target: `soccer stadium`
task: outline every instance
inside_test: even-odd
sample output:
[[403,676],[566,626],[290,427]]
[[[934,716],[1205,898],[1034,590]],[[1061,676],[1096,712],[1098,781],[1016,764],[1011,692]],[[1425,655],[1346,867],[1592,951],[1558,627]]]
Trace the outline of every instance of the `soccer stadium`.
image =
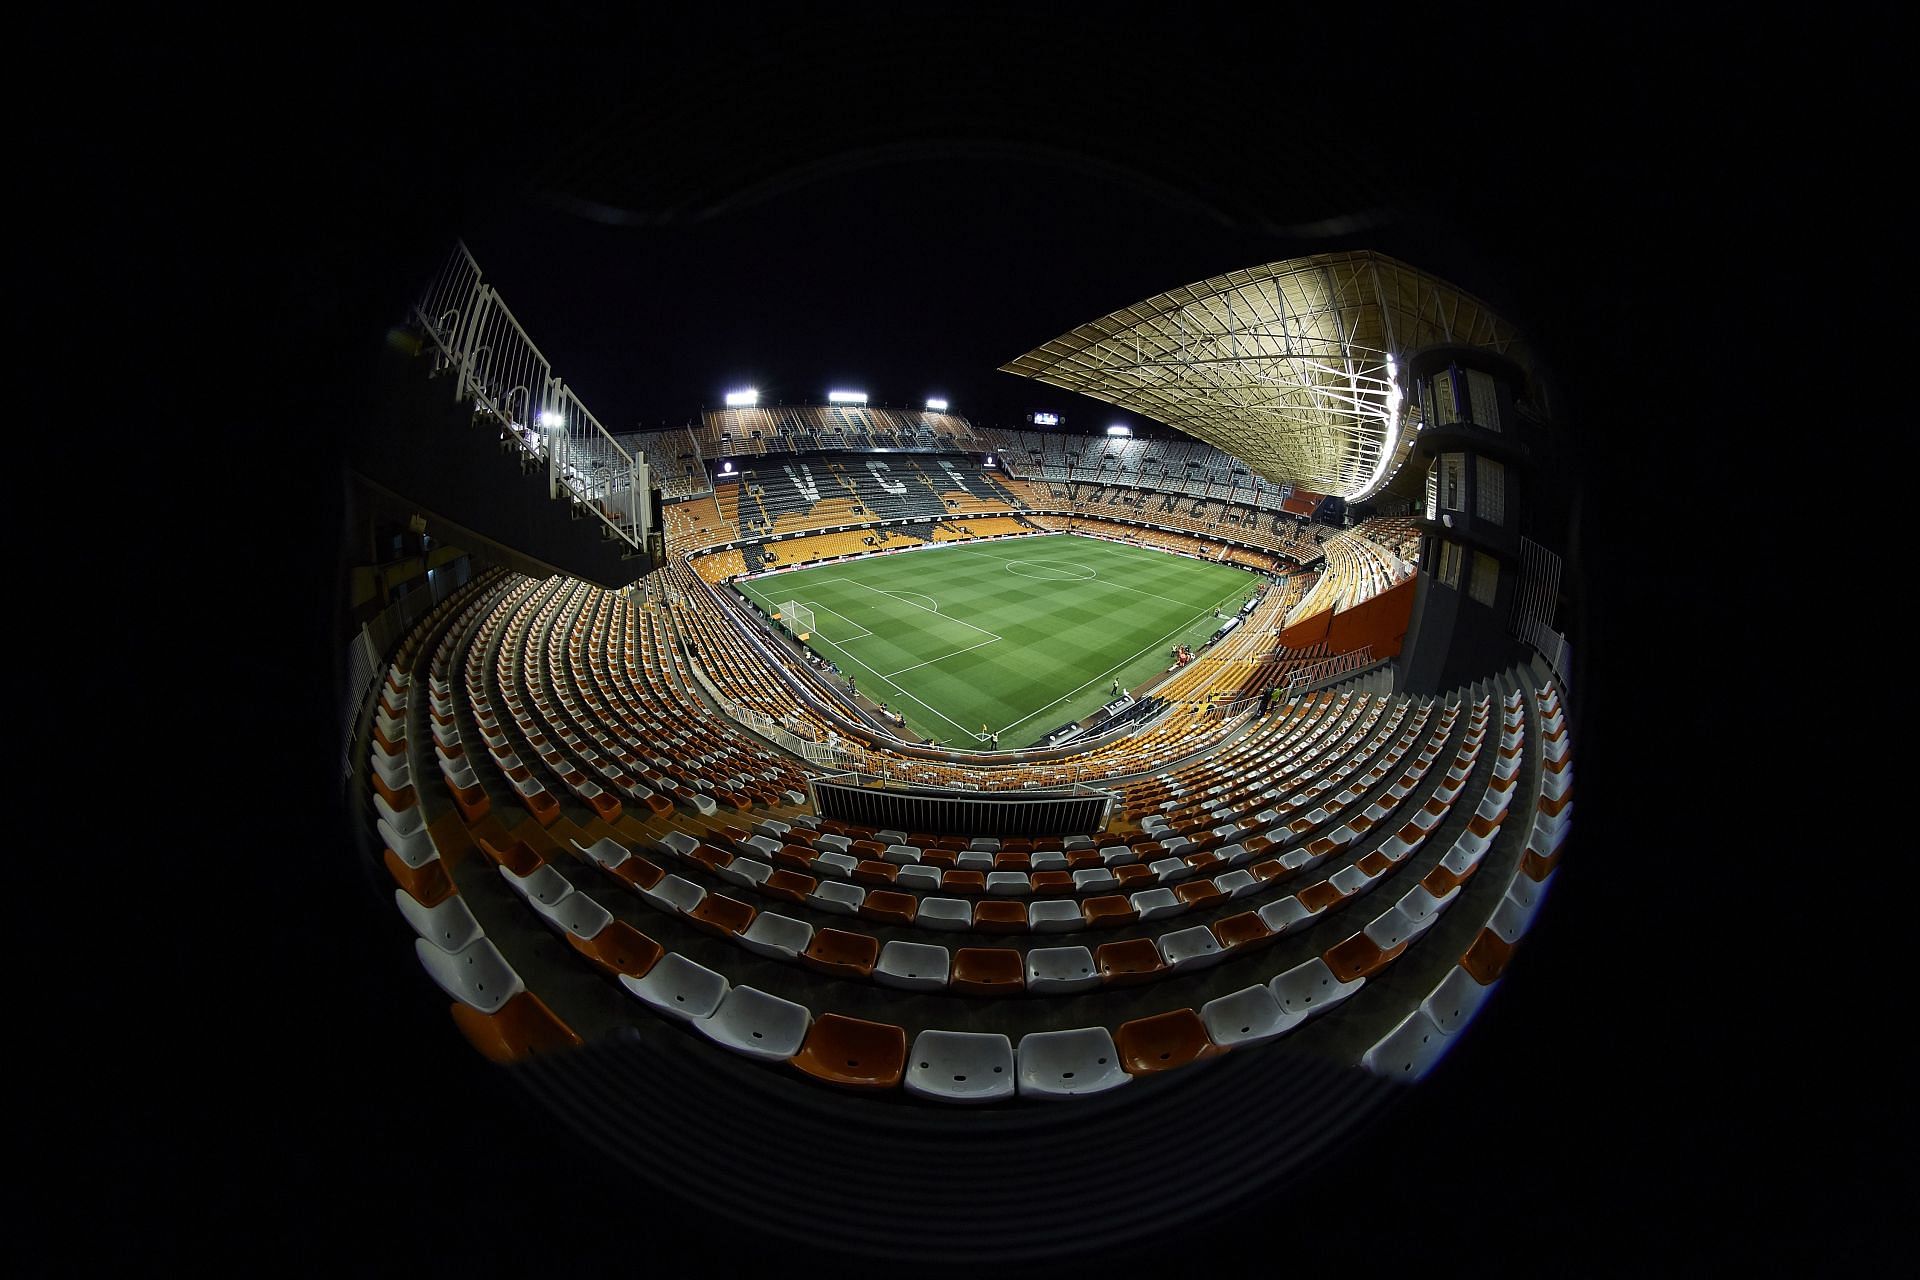
[[[857,1210],[746,1196],[735,1210],[758,1226],[875,1255],[1019,1256],[969,1223],[1035,1211],[1023,1180],[1051,1162],[1048,1250],[1108,1245],[1152,1228],[1097,1214],[1101,1183],[1064,1173],[1059,1146],[1192,1125],[1192,1109],[1290,1098],[1280,1113],[1215,1141],[1201,1189],[1303,1171],[1467,1045],[1552,895],[1574,824],[1575,707],[1564,581],[1569,469],[1551,386],[1521,327],[1460,286],[1371,249],[1320,253],[1178,282],[1004,359],[1038,405],[1100,403],[1112,418],[1089,431],[1043,407],[1012,423],[982,423],[939,396],[904,405],[844,384],[777,400],[744,385],[662,429],[615,431],[567,383],[565,359],[515,318],[513,288],[461,243],[424,273],[386,339],[382,421],[369,423],[354,498],[391,537],[394,565],[358,567],[339,750],[363,859],[390,904],[394,978],[426,992],[440,1030],[508,1073],[594,1146],[628,1153],[640,1183],[686,1188],[732,1124],[753,1131],[756,1162],[807,1159],[815,1186],[858,1181]],[[928,1211],[925,1178],[876,1174],[875,1141],[907,1156],[998,1169],[963,1214]]]

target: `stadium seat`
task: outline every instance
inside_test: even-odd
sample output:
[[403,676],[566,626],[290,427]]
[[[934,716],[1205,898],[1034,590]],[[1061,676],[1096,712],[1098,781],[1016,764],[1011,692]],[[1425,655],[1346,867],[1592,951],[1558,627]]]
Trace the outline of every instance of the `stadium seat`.
[[641,977],[664,955],[664,947],[626,922],[616,919],[589,937],[583,937],[570,931],[565,939],[579,953],[603,972],[616,978],[622,975]]
[[1023,989],[1024,961],[1022,953],[1014,948],[959,948],[954,952],[949,988],[957,993],[992,996],[1018,993]]
[[1361,1060],[1362,1066],[1378,1075],[1410,1083],[1423,1079],[1445,1053],[1448,1046],[1448,1037],[1422,1007],[1414,1009],[1390,1032],[1366,1051]]
[[1159,950],[1170,971],[1185,971],[1209,967],[1224,959],[1226,954],[1212,932],[1205,926],[1198,925],[1160,935],[1158,942]]
[[1254,985],[1229,995],[1216,998],[1202,1006],[1200,1015],[1210,1039],[1224,1049],[1262,1043],[1280,1036],[1303,1020],[1303,1016],[1286,1013],[1267,985]]
[[878,961],[873,970],[875,980],[885,985],[914,990],[942,990],[948,985],[950,962],[949,950],[944,946],[895,940],[888,942],[881,948]]
[[764,1061],[788,1061],[800,1049],[813,1018],[807,1007],[760,991],[750,986],[737,986],[728,990],[711,1016],[693,1021],[694,1028],[711,1041],[740,1054]]
[[1103,1026],[1069,1030],[1029,1033],[1021,1038],[1016,1051],[1018,1095],[1022,1097],[1053,1101],[1101,1092],[1131,1083],[1133,1077],[1122,1068],[1112,1035]]
[[1482,985],[1465,966],[1455,966],[1420,1006],[1441,1031],[1449,1035],[1457,1035],[1477,1014],[1497,983]]
[[1065,994],[1093,989],[1100,985],[1100,975],[1095,971],[1093,955],[1086,946],[1031,948],[1026,954],[1026,990],[1033,995]]
[[456,896],[450,896],[430,907],[422,905],[404,891],[396,889],[394,895],[396,905],[418,936],[450,954],[457,953],[484,935],[480,926],[462,900]]
[[619,980],[633,995],[659,1012],[681,1020],[692,1021],[709,1017],[719,1005],[731,986],[725,977],[674,952],[668,952],[642,976],[622,975]]
[[1103,984],[1111,986],[1132,984],[1147,981],[1165,972],[1167,967],[1153,939],[1143,937],[1117,942],[1101,944],[1094,951],[1095,967]]
[[493,1013],[483,1012],[464,1002],[456,1002],[450,1006],[454,1022],[469,1043],[490,1060],[505,1065],[530,1057],[580,1046],[583,1040],[531,992],[523,990],[507,1000]]
[[1123,1023],[1113,1036],[1123,1069],[1135,1076],[1174,1069],[1223,1054],[1227,1051],[1212,1042],[1199,1015],[1188,1007]]
[[1365,978],[1343,981],[1337,978],[1324,959],[1314,957],[1278,975],[1267,984],[1283,1011],[1306,1018],[1324,1012],[1349,998],[1365,984]]
[[880,948],[878,939],[870,935],[829,928],[816,929],[808,947],[798,955],[802,964],[819,972],[838,977],[864,979],[872,974]]
[[431,978],[450,996],[485,1014],[497,1013],[511,998],[525,990],[523,982],[490,940],[481,936],[457,953],[449,953],[424,938],[417,938],[415,944],[416,955]]
[[857,1089],[890,1089],[901,1082],[906,1060],[906,1037],[902,1027],[827,1013],[815,1019],[800,1050],[789,1060],[798,1070],[825,1082]]
[[1010,1040],[1003,1034],[924,1030],[914,1039],[903,1083],[909,1094],[954,1103],[990,1103],[1014,1097],[1016,1090],[1014,1049]]

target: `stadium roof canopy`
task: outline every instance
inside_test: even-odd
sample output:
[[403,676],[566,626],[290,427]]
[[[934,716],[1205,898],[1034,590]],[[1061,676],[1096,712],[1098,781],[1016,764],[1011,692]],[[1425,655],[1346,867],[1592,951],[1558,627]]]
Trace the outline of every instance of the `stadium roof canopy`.
[[1517,330],[1480,301],[1436,277],[1381,253],[1354,251],[1309,256],[1235,271],[1160,294],[1073,329],[1000,368],[1138,412],[1236,455],[1266,479],[1360,501],[1380,491],[1406,457],[1414,434],[1408,419],[1418,411],[1393,384],[1407,353],[1439,343],[1486,346],[1532,370],[1533,360]]

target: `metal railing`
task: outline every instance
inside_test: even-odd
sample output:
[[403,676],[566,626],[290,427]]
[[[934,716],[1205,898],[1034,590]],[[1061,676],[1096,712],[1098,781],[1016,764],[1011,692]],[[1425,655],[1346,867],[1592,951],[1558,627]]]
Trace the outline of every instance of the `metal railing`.
[[457,244],[451,257],[430,282],[412,312],[435,351],[435,372],[454,372],[454,396],[499,423],[504,439],[516,444],[527,458],[546,466],[550,495],[600,520],[610,535],[640,550],[650,530],[649,471],[643,455],[627,452],[553,371],[495,289],[483,281],[479,267],[464,244]]
[[1321,659],[1293,673],[1288,679],[1283,696],[1289,700],[1297,696],[1313,684],[1372,665],[1374,661],[1370,645],[1355,650]]

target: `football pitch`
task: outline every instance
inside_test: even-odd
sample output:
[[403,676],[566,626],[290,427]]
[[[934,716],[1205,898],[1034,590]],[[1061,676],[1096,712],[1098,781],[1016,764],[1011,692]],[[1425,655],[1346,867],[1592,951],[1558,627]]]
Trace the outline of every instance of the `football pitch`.
[[1066,533],[957,544],[742,579],[738,589],[771,613],[790,599],[814,611],[811,649],[856,679],[859,691],[905,716],[909,728],[952,746],[977,747],[982,728],[999,733],[1001,750],[1030,745],[1067,721],[1080,719],[1111,699],[1114,679],[1129,690],[1168,666],[1176,643],[1196,647],[1221,625],[1214,611],[1233,616],[1260,580],[1246,569]]

